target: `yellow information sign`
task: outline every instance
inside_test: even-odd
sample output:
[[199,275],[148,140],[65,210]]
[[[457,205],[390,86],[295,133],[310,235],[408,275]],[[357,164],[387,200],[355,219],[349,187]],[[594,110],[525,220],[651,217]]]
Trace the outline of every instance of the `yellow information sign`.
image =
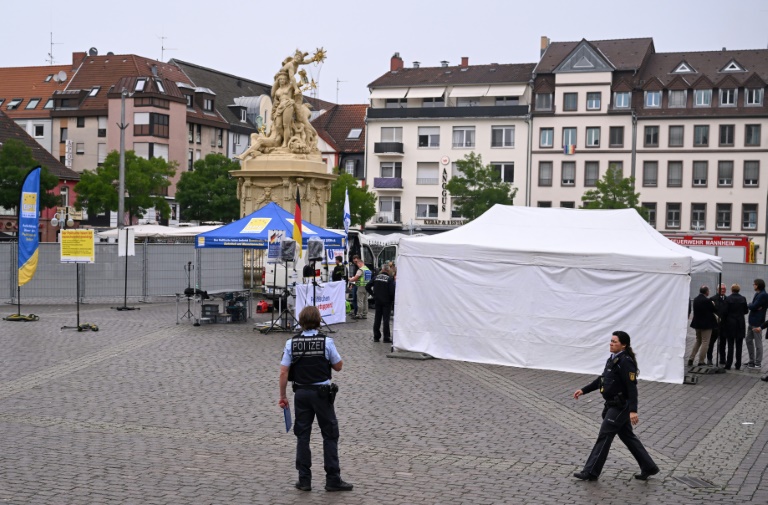
[[69,229],[61,231],[61,253],[60,255],[62,263],[95,263],[95,255],[94,230],[90,229]]

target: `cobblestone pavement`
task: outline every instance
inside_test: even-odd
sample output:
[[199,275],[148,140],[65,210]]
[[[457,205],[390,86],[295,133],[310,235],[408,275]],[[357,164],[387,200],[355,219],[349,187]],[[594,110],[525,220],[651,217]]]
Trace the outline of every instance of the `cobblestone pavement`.
[[[663,471],[645,483],[632,478],[637,466],[618,439],[599,482],[578,482],[570,476],[582,466],[598,432],[601,404],[597,392],[574,402],[571,393],[591,379],[584,375],[438,360],[388,359],[389,346],[371,341],[372,318],[333,327],[345,366],[333,379],[341,386],[336,406],[341,429],[340,452],[343,477],[356,485],[352,493],[326,493],[323,488],[320,434],[314,431],[315,489],[308,493],[293,489],[295,436],[284,433],[282,414],[277,407],[278,362],[287,333],[260,334],[249,323],[194,326],[186,320],[177,325],[175,303],[153,303],[134,311],[119,312],[102,305],[81,305],[81,321],[99,325],[99,332],[59,329],[76,323],[75,306],[25,306],[41,317],[37,322],[0,322],[0,504],[398,504],[621,504],[768,503],[768,384],[758,381],[759,373],[743,371],[701,376],[698,386],[640,382],[640,437]],[[677,479],[702,478],[712,487],[694,488]]]

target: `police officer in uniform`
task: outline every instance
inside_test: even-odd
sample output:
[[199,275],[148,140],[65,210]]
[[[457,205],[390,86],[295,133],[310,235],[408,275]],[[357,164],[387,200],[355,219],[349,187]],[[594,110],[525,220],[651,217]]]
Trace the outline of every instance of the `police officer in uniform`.
[[374,335],[374,342],[380,342],[382,335],[381,331],[382,321],[384,326],[383,342],[388,343],[392,342],[390,327],[390,314],[395,295],[395,281],[390,274],[390,268],[387,264],[383,264],[380,272],[374,279],[374,280],[366,285],[366,291],[374,297],[375,305],[375,313],[373,329]]
[[303,331],[286,342],[281,363],[279,386],[280,392],[279,407],[284,408],[289,405],[286,394],[287,382],[293,381],[295,421],[294,426],[294,433],[297,438],[296,463],[299,479],[295,484],[296,488],[303,491],[311,491],[311,462],[310,439],[313,421],[316,415],[323,439],[324,467],[326,474],[325,491],[351,491],[354,486],[341,479],[338,455],[338,441],[339,435],[338,424],[333,404],[337,388],[331,381],[331,370],[341,371],[343,363],[332,338],[318,332],[321,322],[320,310],[313,306],[307,306],[300,312],[299,321]]
[[602,375],[583,388],[574,393],[574,399],[593,391],[599,389],[606,402],[602,413],[603,421],[594,447],[582,471],[574,473],[574,477],[581,480],[597,480],[605,463],[613,439],[617,434],[621,441],[625,444],[640,466],[641,473],[635,475],[635,479],[644,480],[658,473],[659,469],[632,430],[632,426],[638,423],[637,407],[638,405],[637,378],[638,369],[635,355],[630,345],[630,337],[625,331],[614,331],[611,339],[610,346],[611,356],[608,360]]

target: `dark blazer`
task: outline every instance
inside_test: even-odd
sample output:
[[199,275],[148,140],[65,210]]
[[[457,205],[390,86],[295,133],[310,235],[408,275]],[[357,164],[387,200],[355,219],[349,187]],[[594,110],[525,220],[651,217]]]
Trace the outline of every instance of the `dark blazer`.
[[748,304],[749,311],[748,322],[750,326],[756,327],[761,325],[766,320],[766,311],[768,308],[768,294],[763,290],[755,293],[752,303]]
[[697,329],[712,329],[717,328],[718,325],[715,317],[716,309],[713,302],[703,294],[699,294],[693,301],[693,315],[690,327]]
[[721,297],[718,293],[718,295],[713,296],[709,299],[714,303],[716,309],[716,313],[720,319],[719,327],[722,328],[724,325],[728,310],[728,307],[725,294]]
[[724,330],[729,337],[742,338],[745,334],[746,328],[744,315],[748,313],[748,308],[746,298],[738,293],[733,293],[726,298],[727,312],[725,323]]

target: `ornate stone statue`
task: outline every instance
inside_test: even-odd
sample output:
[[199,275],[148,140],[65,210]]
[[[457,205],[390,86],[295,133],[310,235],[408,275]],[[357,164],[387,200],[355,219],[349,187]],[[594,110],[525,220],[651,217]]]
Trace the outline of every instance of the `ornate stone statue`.
[[325,51],[320,47],[311,58],[307,58],[308,53],[297,50],[294,55],[283,60],[281,69],[275,75],[271,93],[273,105],[271,118],[272,124],[268,136],[260,132],[251,134],[250,145],[238,158],[244,161],[265,154],[275,153],[301,155],[319,153],[317,146],[317,133],[310,123],[311,110],[309,106],[303,102],[303,91],[317,86],[313,81],[308,81],[305,70],[299,70],[299,66],[325,61]]

